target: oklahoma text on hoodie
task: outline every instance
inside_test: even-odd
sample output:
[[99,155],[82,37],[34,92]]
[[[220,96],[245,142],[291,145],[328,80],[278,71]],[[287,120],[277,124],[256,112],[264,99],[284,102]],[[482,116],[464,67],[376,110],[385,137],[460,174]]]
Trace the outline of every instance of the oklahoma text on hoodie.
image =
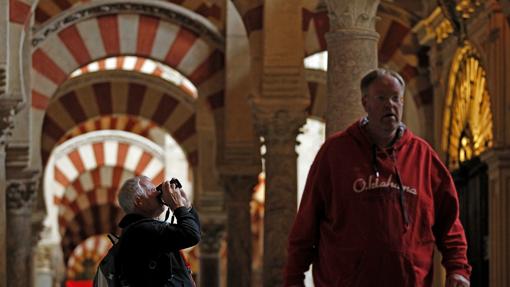
[[471,269],[466,257],[467,245],[463,228],[459,220],[459,208],[456,190],[449,172],[437,155],[427,143],[406,130],[390,149],[383,151],[373,145],[358,122],[346,130],[329,138],[320,149],[310,170],[298,213],[289,237],[288,260],[285,270],[285,286],[303,285],[304,274],[312,263],[315,286],[354,286],[361,287],[384,286],[431,286],[432,278],[434,243],[443,255],[443,264],[449,274],[459,274],[469,278]]

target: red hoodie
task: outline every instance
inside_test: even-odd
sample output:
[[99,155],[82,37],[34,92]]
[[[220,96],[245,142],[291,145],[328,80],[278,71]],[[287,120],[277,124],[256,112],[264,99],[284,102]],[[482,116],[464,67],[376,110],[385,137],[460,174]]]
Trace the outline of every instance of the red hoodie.
[[468,263],[466,254],[467,245],[463,228],[459,220],[459,208],[456,190],[449,172],[429,145],[408,130],[402,129],[401,136],[391,147],[384,151],[371,143],[361,124],[357,122],[344,131],[329,138],[320,149],[310,170],[298,213],[289,237],[288,260],[285,270],[285,286],[297,285],[302,286],[305,273],[313,263],[313,274],[315,286],[355,286],[359,287],[388,286],[432,286],[433,255],[435,243],[443,256],[443,262],[448,274],[459,274],[469,278],[471,268]]

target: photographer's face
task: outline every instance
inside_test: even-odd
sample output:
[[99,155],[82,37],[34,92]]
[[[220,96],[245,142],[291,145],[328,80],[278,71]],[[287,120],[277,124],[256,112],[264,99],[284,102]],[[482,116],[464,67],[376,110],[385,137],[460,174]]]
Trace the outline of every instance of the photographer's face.
[[148,177],[142,176],[140,179],[140,185],[145,192],[145,196],[140,199],[141,203],[139,208],[143,210],[146,215],[154,218],[159,216],[164,210],[164,206],[158,198],[159,194],[159,191],[157,191],[155,186]]
[[398,80],[389,75],[383,75],[372,82],[368,88],[368,93],[362,97],[362,101],[365,111],[367,112],[370,123],[382,130],[388,132],[392,132],[398,128],[398,126],[402,119],[403,107],[403,96],[404,92],[402,87]]

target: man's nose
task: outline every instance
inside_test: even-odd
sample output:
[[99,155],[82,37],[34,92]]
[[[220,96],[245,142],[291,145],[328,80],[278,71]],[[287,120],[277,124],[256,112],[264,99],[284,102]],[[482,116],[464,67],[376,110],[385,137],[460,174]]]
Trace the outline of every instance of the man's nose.
[[392,109],[395,104],[392,102],[390,98],[386,98],[383,103],[383,107],[386,109]]

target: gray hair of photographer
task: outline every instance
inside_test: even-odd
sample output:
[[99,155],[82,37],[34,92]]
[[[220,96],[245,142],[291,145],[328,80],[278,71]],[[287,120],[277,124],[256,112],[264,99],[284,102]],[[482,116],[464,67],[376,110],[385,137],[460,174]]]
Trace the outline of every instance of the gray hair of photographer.
[[191,205],[178,180],[175,179],[164,181],[157,188],[149,177],[141,175],[143,176],[136,176],[125,181],[118,194],[118,201],[121,208],[126,214],[133,213],[141,214],[145,216],[154,218],[159,217],[164,210],[165,205],[169,207],[172,211],[180,207],[185,207],[189,208]]

